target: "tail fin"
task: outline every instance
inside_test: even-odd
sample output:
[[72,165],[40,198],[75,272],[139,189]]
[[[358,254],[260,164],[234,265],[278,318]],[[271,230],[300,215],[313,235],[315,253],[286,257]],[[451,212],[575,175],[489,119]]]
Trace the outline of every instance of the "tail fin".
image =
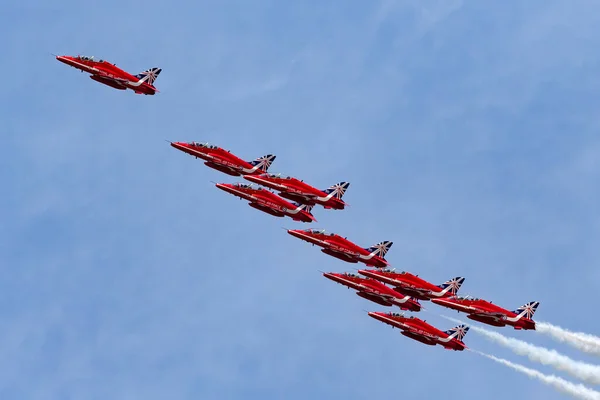
[[526,304],[513,311],[511,311],[521,317],[524,317],[531,320],[536,310],[539,305],[539,302],[534,301]]
[[388,251],[392,246],[393,242],[389,241],[384,241],[365,249],[371,254],[373,254],[382,258],[385,258],[385,256]]
[[464,337],[465,337],[469,329],[469,326],[465,325],[460,325],[455,327],[444,332],[448,335],[449,335],[447,339],[456,338],[457,340],[462,342]]
[[296,202],[292,203],[297,207],[296,210],[299,211],[303,210],[309,213],[311,213],[312,208],[313,210],[314,205],[310,205],[295,203]]
[[162,70],[161,68],[155,67],[154,67],[136,75],[134,76],[140,80],[143,80],[151,85],[153,85],[158,76]]
[[341,199],[350,185],[350,183],[348,182],[341,182],[339,183],[334,185],[322,191],[325,193],[329,195],[329,194],[333,193],[333,196],[338,199]]
[[454,295],[456,295],[458,291],[462,285],[464,283],[465,279],[464,277],[456,277],[452,279],[447,281],[442,284],[441,284],[437,286],[445,291],[443,292],[448,292],[448,291]]
[[258,158],[254,160],[249,162],[253,167],[258,167],[261,171],[266,172],[267,172],[272,163],[276,158],[276,156],[274,155],[269,154]]

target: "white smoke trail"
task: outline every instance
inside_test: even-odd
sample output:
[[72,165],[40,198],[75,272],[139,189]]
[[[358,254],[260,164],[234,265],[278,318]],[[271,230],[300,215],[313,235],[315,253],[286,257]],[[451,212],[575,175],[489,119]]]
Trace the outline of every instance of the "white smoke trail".
[[579,399],[588,400],[600,400],[600,392],[595,391],[581,384],[575,384],[554,375],[546,375],[536,370],[511,362],[507,360],[483,353],[475,350],[470,350],[511,368],[528,376],[539,380],[544,383],[553,387],[563,393]]
[[[555,351],[534,345],[518,339],[510,338],[496,332],[471,325],[471,329],[482,334],[487,338],[510,349],[517,354],[526,356],[532,361],[551,366],[558,370],[563,371],[589,384],[600,384],[600,366],[590,364],[574,360]],[[445,317],[445,318],[453,320],[453,318]]]
[[600,337],[585,333],[579,332],[573,332],[558,326],[543,322],[536,322],[536,331],[542,333],[546,334],[559,341],[570,345],[588,354],[600,356]]

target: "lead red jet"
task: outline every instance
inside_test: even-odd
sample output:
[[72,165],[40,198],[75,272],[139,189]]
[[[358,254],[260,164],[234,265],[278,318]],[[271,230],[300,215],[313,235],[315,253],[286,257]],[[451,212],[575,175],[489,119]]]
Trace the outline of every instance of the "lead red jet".
[[356,294],[359,296],[384,306],[390,306],[395,305],[402,309],[417,312],[421,310],[421,305],[416,299],[400,294],[384,284],[374,279],[361,277],[357,275],[349,273],[323,273],[323,276],[349,288],[357,290]]
[[96,81],[116,89],[121,90],[132,89],[136,94],[153,95],[159,91],[154,86],[155,81],[162,70],[161,68],[152,68],[138,74],[133,75],[117,67],[116,65],[101,59],[94,59],[94,57],[82,56],[70,56],[64,55],[62,56],[55,56],[57,60],[70,66],[91,74],[90,78]]
[[363,270],[357,271],[362,275],[370,277],[391,285],[398,291],[407,295],[423,300],[429,300],[433,298],[442,298],[454,296],[458,291],[466,278],[460,277],[456,277],[439,285],[435,285],[417,276],[405,271],[397,272],[389,269],[381,270]]
[[535,322],[532,318],[540,302],[530,302],[513,311],[510,311],[484,300],[467,296],[461,297],[457,296],[447,298],[433,299],[431,301],[436,304],[468,314],[467,318],[493,326],[502,327],[508,325],[512,326],[515,330],[535,330]]
[[250,181],[272,189],[279,192],[280,196],[303,204],[314,205],[318,204],[327,209],[343,210],[347,204],[341,199],[351,183],[345,182],[341,182],[326,189],[322,190],[316,188],[296,178],[288,176],[283,178],[280,174],[262,174],[260,175],[245,176],[244,178]]
[[191,142],[187,143],[183,142],[171,142],[171,146],[192,156],[205,160],[204,164],[209,167],[217,170],[231,176],[235,176],[265,173],[277,156],[269,154],[258,158],[252,161],[246,161],[236,156],[229,151],[217,146],[207,143]]
[[222,183],[217,183],[216,187],[238,197],[249,201],[249,206],[274,216],[279,217],[287,216],[296,221],[308,223],[317,221],[311,213],[312,206],[291,203],[280,197],[276,194],[266,189],[251,184],[237,183],[232,184]]
[[363,248],[357,245],[343,237],[333,233],[328,233],[324,230],[311,229],[299,230],[288,230],[287,232],[291,235],[323,248],[321,252],[350,263],[356,263],[361,262],[367,265],[379,268],[383,268],[390,265],[384,258],[393,243],[390,241],[384,241],[368,248]]
[[401,329],[401,334],[412,339],[428,345],[434,346],[437,344],[443,346],[446,350],[462,351],[468,347],[462,342],[469,329],[467,325],[460,325],[444,332],[425,322],[425,321],[413,316],[407,317],[400,313],[369,312],[368,315],[395,328]]

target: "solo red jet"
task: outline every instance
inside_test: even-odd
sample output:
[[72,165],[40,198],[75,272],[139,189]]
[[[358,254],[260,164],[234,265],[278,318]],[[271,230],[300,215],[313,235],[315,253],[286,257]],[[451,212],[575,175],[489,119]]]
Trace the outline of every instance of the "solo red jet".
[[205,165],[212,168],[229,175],[234,176],[253,174],[261,174],[265,173],[277,156],[271,154],[260,157],[252,161],[245,161],[234,155],[229,151],[217,146],[206,143],[192,142],[188,143],[180,142],[171,142],[171,146],[179,150],[198,158],[205,160]]
[[317,204],[321,205],[326,209],[343,210],[347,204],[341,199],[351,183],[345,182],[341,182],[326,189],[320,190],[294,177],[282,177],[281,174],[263,174],[261,175],[245,176],[244,178],[250,181],[272,189],[278,191],[280,196],[303,204],[313,205]]
[[395,290],[410,296],[423,300],[429,300],[433,298],[450,297],[456,294],[466,278],[460,277],[456,277],[439,285],[435,285],[418,277],[419,276],[403,271],[398,273],[393,270],[387,269],[383,270],[359,270],[358,272],[362,275],[370,277],[391,285],[395,287]]
[[308,223],[317,221],[311,213],[312,206],[303,205],[290,203],[276,194],[266,189],[251,184],[237,183],[232,184],[222,183],[217,183],[216,187],[236,196],[249,201],[249,206],[274,216],[281,217],[288,216],[296,221]]
[[465,325],[460,325],[449,330],[443,332],[422,320],[413,316],[407,317],[400,313],[369,312],[368,315],[375,319],[390,325],[394,328],[402,329],[401,334],[405,336],[425,344],[434,346],[438,344],[449,350],[462,351],[468,347],[464,344],[463,339],[470,328]]
[[132,75],[113,64],[101,59],[96,60],[94,57],[80,56],[68,56],[56,56],[57,60],[70,66],[91,74],[90,78],[96,81],[119,90],[132,89],[136,94],[153,95],[158,91],[153,84],[162,70],[159,68],[152,68],[136,75]]
[[447,298],[431,299],[433,303],[468,314],[467,318],[490,325],[500,327],[508,325],[512,326],[517,330],[535,330],[535,322],[532,318],[540,302],[530,302],[513,311],[510,311],[495,305],[490,302],[480,299],[467,296],[463,297],[456,296]]
[[322,252],[347,262],[352,263],[362,262],[368,266],[383,268],[390,264],[383,258],[394,243],[390,241],[384,241],[368,248],[363,248],[346,239],[334,233],[328,233],[324,230],[310,229],[304,230],[287,230],[289,234],[315,245],[322,247]]
[[408,310],[417,312],[421,310],[421,306],[418,300],[414,299],[409,296],[404,296],[382,283],[374,279],[361,277],[357,275],[349,273],[332,273],[323,273],[323,276],[347,287],[357,290],[356,294],[359,296],[384,306],[390,306],[395,305],[404,310]]

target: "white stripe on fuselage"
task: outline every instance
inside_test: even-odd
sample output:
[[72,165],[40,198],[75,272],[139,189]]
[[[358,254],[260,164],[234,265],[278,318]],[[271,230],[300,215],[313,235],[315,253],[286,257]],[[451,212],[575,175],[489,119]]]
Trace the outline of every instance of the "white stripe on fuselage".
[[189,147],[185,148],[197,154],[201,158],[218,164],[233,171],[242,171],[246,173],[251,173],[255,171],[260,168],[260,164],[257,165],[250,169],[245,168],[237,166],[233,167],[228,165],[222,164],[224,163],[217,161],[220,159],[209,154],[198,151]]
[[440,299],[438,300],[442,303],[445,303],[450,305],[454,305],[457,306],[466,312],[471,311],[476,312],[480,312],[482,311],[478,308],[471,306],[466,306],[462,304],[445,300],[444,299]]
[[[286,190],[288,189],[286,185],[279,184],[272,181],[267,180],[259,177],[255,177],[256,180],[260,182],[267,182],[276,187],[280,190]],[[266,184],[265,186],[267,186]]]
[[[414,328],[407,324],[405,324],[394,319],[390,318],[386,316],[379,315],[379,317],[391,322],[400,329],[406,330],[410,333],[414,334],[419,335],[427,339],[435,341],[448,342],[453,338],[451,337],[446,338],[442,338],[439,336],[430,334],[422,330],[419,330],[423,333],[413,331]],[[401,324],[401,327],[397,326]]]
[[[402,298],[393,296],[386,294],[381,293],[375,289],[369,287],[364,285],[342,277],[336,275],[336,278],[343,281],[353,285],[357,286],[361,289],[366,292],[370,295],[377,296],[381,298],[386,301],[390,302],[393,304],[398,304],[396,303],[402,304],[406,303],[410,298],[410,296],[406,296]],[[358,290],[360,289],[355,289]]]
[[319,243],[325,245],[323,246],[327,246],[329,243],[323,240],[321,240],[317,239],[312,236],[304,234],[300,232],[294,232],[298,235],[302,236],[306,238],[309,238]]
[[375,251],[367,255],[366,256],[359,253],[359,257],[364,260],[369,260],[376,256],[376,254],[374,254],[378,251],[376,249]]
[[348,279],[343,278],[339,276],[336,276],[334,275],[337,279],[342,280],[342,281],[350,284],[354,286],[358,286],[361,289],[369,289],[364,286],[365,285],[360,284]]
[[417,333],[415,332],[411,332],[411,331],[413,328],[409,325],[398,321],[392,318],[390,318],[384,315],[379,315],[379,317],[384,319],[385,320],[392,322],[394,326],[398,327],[400,329],[408,331],[412,333]]
[[258,201],[258,199],[254,196],[242,191],[235,189],[232,187],[226,187],[230,190],[240,194],[245,199],[251,201]]
[[514,317],[508,317],[506,314],[497,312],[495,313],[484,311],[476,307],[470,306],[465,306],[461,304],[440,299],[442,303],[453,304],[461,308],[461,311],[468,313],[470,310],[474,314],[478,314],[498,321],[500,320],[504,320],[512,322],[516,322],[522,318],[526,311],[521,312],[520,314]]
[[375,252],[369,254],[369,255],[365,256],[357,252],[351,252],[332,249],[329,247],[331,246],[329,242],[322,240],[317,239],[312,236],[303,234],[304,233],[296,232],[296,234],[313,239],[328,248],[328,250],[340,253],[350,257],[354,257],[357,256],[362,259],[367,260],[373,258]]
[[[405,290],[409,290],[417,293],[423,296],[431,294],[436,294],[430,290],[426,289],[421,289],[408,284],[402,280],[391,278],[384,276],[382,277],[388,279],[392,282],[391,284],[398,286]],[[390,282],[385,282],[388,283]]]
[[93,67],[88,66],[88,65],[77,62],[73,60],[67,59],[69,61],[82,67],[86,70],[90,72],[99,72],[99,70]]
[[317,197],[317,200],[321,202],[325,202],[331,199],[335,194],[336,193],[335,190],[324,197]]
[[309,199],[315,199],[321,202],[325,202],[332,198],[335,194],[335,191],[331,192],[331,193],[324,197],[314,195],[309,193],[303,192],[298,192],[291,190],[289,186],[284,184],[277,183],[273,181],[264,179],[257,177],[256,180],[263,182],[267,182],[271,184],[280,190],[290,193],[299,197],[303,197]]
[[[140,86],[143,83],[150,77],[147,75],[143,78],[138,81],[132,81],[125,79],[116,79],[110,76],[98,75],[101,77],[106,79],[110,79],[118,83],[136,87]],[[91,73],[98,73],[103,72],[98,69],[94,67],[91,67],[85,64],[83,64],[73,60],[68,60],[82,67],[87,71]]]
[[522,318],[526,313],[526,310],[523,310],[522,312],[514,317],[510,317],[506,316],[506,320],[512,322],[516,322]]
[[288,213],[294,215],[298,213],[303,210],[302,206],[299,206],[295,209],[287,209]]
[[281,212],[295,215],[296,214],[300,211],[299,209],[293,210],[289,209],[286,207],[280,206],[273,202],[269,202],[271,203],[278,206],[282,208],[284,210],[278,210],[274,207],[273,207],[268,204],[261,204],[261,199],[253,195],[251,195],[245,192],[235,189],[232,187],[228,187],[228,189],[237,193],[238,193],[243,196],[246,200],[257,203],[257,204],[274,209]]

